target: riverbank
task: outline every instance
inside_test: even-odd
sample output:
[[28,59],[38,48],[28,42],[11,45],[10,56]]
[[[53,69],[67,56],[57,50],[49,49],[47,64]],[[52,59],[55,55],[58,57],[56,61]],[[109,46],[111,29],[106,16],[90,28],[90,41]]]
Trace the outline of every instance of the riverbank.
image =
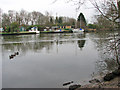
[[120,70],[118,69],[117,69],[113,71],[112,72],[105,75],[106,76],[102,76],[98,78],[96,78],[94,79],[89,81],[90,84],[82,86],[81,88],[120,88]]
[[120,76],[118,77],[117,77],[113,79],[110,81],[104,81],[103,78],[105,77],[99,77],[98,79],[98,77],[94,79],[89,81],[89,84],[82,85],[78,84],[76,84],[69,86],[69,90],[83,90],[84,89],[91,90],[89,89],[94,90],[104,90],[102,89],[107,90],[111,90],[109,89],[116,90],[120,90]]
[[[36,32],[32,32],[25,31],[21,32],[0,32],[0,35],[23,35],[34,34],[38,34]],[[40,31],[40,34],[48,34],[61,33],[73,33],[73,31],[71,30],[65,30],[63,31],[55,31],[57,32],[53,31]],[[85,31],[83,32],[94,32],[96,31],[92,31],[87,30]]]
[[[32,34],[36,34],[36,32],[30,32],[26,31],[24,32],[11,32],[13,33],[9,32],[11,33],[4,32],[0,32],[0,35],[23,35]],[[71,31],[66,30],[66,31],[57,32],[51,31],[41,31],[40,34],[46,34],[59,33],[74,33]]]
[[108,88],[106,89],[110,88],[120,90],[120,70],[118,69],[115,70],[109,73],[105,74],[105,76],[99,76],[95,77],[91,80],[87,81],[90,83],[84,85],[78,84],[73,85],[69,86],[69,90],[80,90],[84,88],[90,88],[91,89],[96,88],[96,90],[99,89],[103,89],[104,87],[104,89]]
[[0,32],[0,35],[22,35],[33,34],[37,34],[34,32],[16,32],[12,33]]
[[71,31],[65,30],[67,31],[63,30],[65,31],[57,31],[59,32],[51,31],[42,31],[39,33],[51,33],[49,34],[54,33],[73,33],[73,31]]
[[93,80],[93,82],[89,84],[84,85],[77,89],[75,90],[80,90],[82,88],[119,88],[120,90],[120,77],[117,77],[112,80],[110,81],[103,81],[101,78],[100,82],[97,82]]

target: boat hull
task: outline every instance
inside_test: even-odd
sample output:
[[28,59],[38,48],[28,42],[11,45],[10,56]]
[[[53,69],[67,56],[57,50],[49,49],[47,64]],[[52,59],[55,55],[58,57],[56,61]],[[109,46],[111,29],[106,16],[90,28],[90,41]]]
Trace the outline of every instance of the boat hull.
[[39,31],[30,31],[29,29],[29,32],[32,32],[38,34],[41,32]]
[[77,33],[84,32],[84,29],[73,29],[73,33]]

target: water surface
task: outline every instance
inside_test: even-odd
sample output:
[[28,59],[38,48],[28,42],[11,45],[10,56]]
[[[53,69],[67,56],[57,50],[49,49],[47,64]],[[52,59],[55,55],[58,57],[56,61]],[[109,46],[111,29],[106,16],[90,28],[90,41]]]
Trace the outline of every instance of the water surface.
[[[98,51],[95,46],[97,44],[92,40],[98,37],[91,33],[81,34],[83,35],[77,34],[67,33],[69,34],[49,34],[33,35],[29,35],[9,36],[4,36],[0,39],[2,39],[2,47],[3,71],[2,82],[3,88],[62,88],[63,83],[69,81],[74,81],[74,83],[84,83],[84,80],[88,80],[91,78],[91,74],[95,71],[95,62],[100,59]],[[11,59],[8,57],[16,52],[19,52],[19,55],[17,55],[13,58]]]

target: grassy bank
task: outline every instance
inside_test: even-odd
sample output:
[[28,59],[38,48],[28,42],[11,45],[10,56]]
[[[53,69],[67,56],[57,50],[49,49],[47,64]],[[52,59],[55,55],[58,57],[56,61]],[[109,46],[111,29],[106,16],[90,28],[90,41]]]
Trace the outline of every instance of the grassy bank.
[[25,32],[0,32],[0,35],[17,35],[30,34],[37,34],[33,32],[23,31]]

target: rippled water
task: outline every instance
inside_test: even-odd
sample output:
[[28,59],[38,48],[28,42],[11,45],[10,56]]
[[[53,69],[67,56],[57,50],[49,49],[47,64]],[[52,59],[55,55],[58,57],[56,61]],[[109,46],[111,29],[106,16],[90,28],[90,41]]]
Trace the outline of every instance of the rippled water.
[[[88,80],[91,78],[91,74],[95,71],[95,65],[96,61],[100,59],[98,50],[96,48],[96,43],[93,41],[98,39],[100,38],[93,33],[79,34],[75,34],[69,33],[67,34],[50,34],[30,35],[9,36],[5,36],[1,37],[2,41],[2,55],[3,63],[2,61],[3,66],[2,83],[3,88],[62,88],[63,83],[66,82],[70,81],[74,81],[74,83],[84,83],[84,80]],[[10,58],[11,55],[15,53],[15,52],[19,52],[20,53],[12,58]]]

